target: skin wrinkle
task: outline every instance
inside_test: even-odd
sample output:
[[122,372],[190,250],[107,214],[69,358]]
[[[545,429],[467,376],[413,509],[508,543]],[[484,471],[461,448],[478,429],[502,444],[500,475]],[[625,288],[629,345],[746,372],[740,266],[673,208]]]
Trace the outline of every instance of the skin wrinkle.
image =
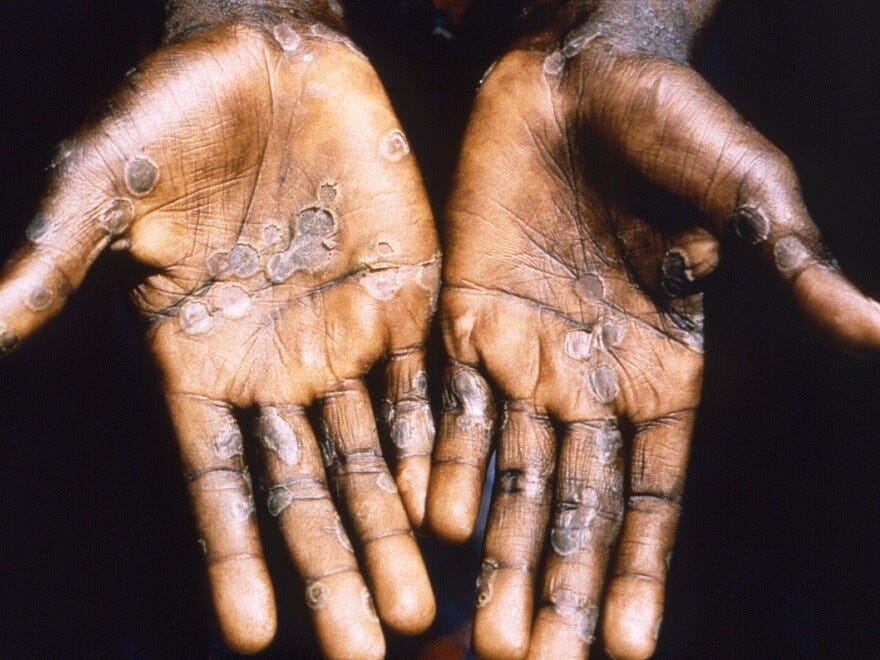
[[[242,458],[242,438],[230,414],[232,405],[245,409],[266,401],[309,404],[340,383],[355,382],[389,349],[424,344],[435,293],[435,278],[420,271],[437,268],[439,253],[428,201],[412,158],[398,158],[392,171],[365,151],[399,126],[374,72],[345,42],[324,30],[310,30],[299,48],[307,57],[286,57],[269,37],[280,16],[255,10],[234,26],[178,23],[174,41],[147,58],[111,104],[111,113],[71,143],[66,164],[58,158],[42,213],[54,220],[31,226],[32,245],[0,287],[4,352],[17,334],[28,334],[58,310],[63,290],[76,288],[87,266],[110,241],[97,224],[101,218],[111,234],[125,232],[128,254],[145,267],[131,297],[149,324],[147,340],[157,361],[178,435],[195,512],[208,552],[209,576],[221,630],[234,650],[251,654],[270,643],[276,625],[272,589],[262,557],[248,472]],[[378,452],[371,466],[358,465],[340,450],[341,473],[383,475],[385,511],[366,512],[379,523],[365,536],[362,561],[376,592],[379,615],[392,630],[412,634],[425,628],[433,616],[433,597],[394,484]],[[281,530],[303,576],[327,574],[336,552],[349,556],[348,576],[329,586],[338,597],[333,616],[314,616],[318,637],[328,657],[380,657],[384,646],[378,619],[368,613],[365,583],[337,530],[325,561],[308,546],[316,540],[295,516],[286,516]],[[254,270],[283,245],[265,249],[265,224],[284,224],[290,212],[326,204],[346,225],[344,236],[334,238],[334,271],[281,287],[268,286]],[[318,447],[296,429],[297,452],[283,456],[279,432],[266,459],[271,513],[280,514],[299,500],[307,517],[337,515],[326,484],[296,482],[316,470]],[[352,285],[367,272],[399,273],[400,291],[388,302],[354,296]],[[373,231],[395,250],[380,264],[359,262],[366,244],[377,244]],[[347,90],[331,102],[310,92],[309,76],[327,88]],[[187,7],[204,19],[217,4],[176,2],[174,11]],[[354,205],[343,192],[317,189],[328,181],[364,198]],[[217,253],[221,269],[209,275],[207,260]],[[297,153],[299,162],[285,163],[281,152]],[[113,206],[131,204],[130,219]],[[29,305],[40,314],[32,318],[20,312]],[[415,356],[416,370],[424,373],[423,356]],[[179,326],[200,332],[186,337]],[[33,278],[35,267],[50,275]],[[359,417],[344,432],[364,424]],[[347,592],[358,595],[354,608]],[[373,419],[368,405],[362,417]],[[319,149],[319,158],[304,158]]]
[[[470,275],[465,263],[489,259],[493,253],[482,235],[460,233],[448,260],[450,280],[460,284],[449,287],[447,301],[466,298],[479,319],[447,343],[470,360],[476,385],[469,394],[457,392],[459,415],[444,413],[444,425],[459,435],[458,440],[475,440],[457,460],[483,469],[494,417],[492,393],[480,374],[486,374],[496,392],[523,397],[520,385],[536,372],[529,403],[535,409],[550,410],[554,420],[576,419],[611,413],[582,395],[582,373],[560,358],[559,339],[573,322],[568,307],[579,311],[595,333],[610,316],[628,330],[613,354],[614,364],[599,360],[584,367],[583,373],[605,368],[618,386],[633,391],[632,399],[620,403],[620,416],[649,421],[635,424],[638,462],[629,467],[636,495],[628,503],[630,513],[656,513],[679,496],[688,435],[687,415],[657,415],[668,406],[682,408],[699,394],[700,357],[687,338],[697,339],[702,331],[696,299],[671,301],[667,309],[650,297],[656,272],[646,277],[637,268],[638,262],[656,260],[651,250],[668,247],[663,240],[651,241],[645,235],[664,232],[665,227],[645,222],[624,201],[631,192],[617,162],[605,169],[608,153],[591,153],[600,138],[624,152],[633,168],[652,170],[644,175],[652,181],[667,176],[660,184],[692,196],[708,208],[713,203],[727,215],[714,221],[723,227],[732,213],[718,200],[741,197],[767,213],[774,229],[767,247],[774,251],[789,236],[803,243],[805,251],[819,255],[818,239],[803,224],[796,211],[779,212],[787,201],[775,198],[773,187],[794,175],[772,150],[757,158],[755,167],[743,156],[757,139],[750,132],[737,144],[732,132],[714,131],[712,123],[724,124],[729,118],[722,108],[705,121],[691,121],[682,128],[674,113],[696,114],[706,107],[696,97],[708,94],[693,78],[677,77],[689,71],[657,57],[645,60],[644,52],[672,57],[689,47],[699,22],[692,16],[714,3],[683,2],[663,3],[653,0],[640,5],[625,1],[588,3],[591,19],[618,33],[609,39],[592,36],[590,24],[577,25],[574,32],[555,36],[571,56],[551,93],[550,112],[539,120],[540,132],[529,130],[534,108],[523,106],[528,112],[513,112],[521,130],[526,123],[525,141],[520,144],[505,134],[504,113],[499,111],[485,133],[500,132],[499,142],[511,141],[520,148],[509,151],[535,152],[525,168],[522,161],[504,160],[497,153],[475,152],[486,162],[502,161],[505,176],[538,198],[543,187],[551,191],[536,217],[515,211],[530,195],[509,196],[498,190],[498,199],[509,200],[510,223],[496,217],[496,209],[486,209],[483,225],[522,234],[539,250],[518,264],[521,270],[506,280],[507,287]],[[180,80],[177,93],[153,93],[147,66],[137,88],[113,106],[128,123],[117,132],[109,120],[95,131],[95,143],[107,143],[88,164],[73,164],[85,171],[79,178],[96,186],[97,194],[81,206],[92,210],[78,215],[93,221],[119,189],[120,163],[144,151],[157,159],[162,178],[153,194],[160,198],[170,181],[176,196],[203,185],[190,208],[171,209],[174,213],[152,214],[150,203],[164,209],[161,199],[137,201],[141,229],[147,224],[161,237],[133,238],[132,256],[163,273],[147,282],[162,284],[148,294],[139,292],[136,299],[143,304],[150,298],[162,302],[178,283],[180,290],[204,280],[197,276],[206,257],[240,242],[256,244],[246,231],[259,222],[283,222],[291,209],[309,207],[318,183],[343,170],[345,193],[382,201],[358,206],[376,210],[376,214],[352,214],[353,204],[332,213],[344,218],[350,243],[338,248],[350,262],[347,273],[398,272],[398,266],[362,267],[362,254],[376,244],[375,236],[356,234],[362,225],[386,222],[400,240],[394,243],[405,257],[420,263],[436,263],[437,253],[428,212],[411,159],[398,159],[395,171],[381,168],[372,159],[382,136],[395,135],[399,129],[383,96],[364,61],[356,69],[349,52],[324,68],[320,59],[338,45],[340,52],[350,48],[338,38],[312,29],[308,43],[310,62],[279,53],[277,45],[266,39],[284,17],[300,22],[305,11],[320,10],[325,3],[300,4],[301,13],[290,13],[291,4],[219,0],[200,15],[199,2],[171,2],[177,14],[176,51],[169,47],[163,76]],[[174,305],[203,305],[214,326],[196,338],[185,338],[158,319],[149,338],[166,384],[173,391],[205,392],[211,401],[221,401],[227,414],[232,404],[245,408],[266,400],[306,404],[344,398],[334,388],[359,384],[358,378],[395,345],[412,345],[414,338],[424,341],[431,303],[412,286],[405,300],[381,301],[363,299],[352,281],[340,280],[328,285],[326,278],[318,278],[317,289],[310,284],[260,289],[259,303],[269,310],[269,321],[256,328],[254,322],[222,323],[207,294],[218,280],[205,279],[204,287],[177,299]],[[613,543],[621,513],[622,495],[619,478],[624,468],[617,448],[610,449],[597,439],[595,446],[561,451],[561,462],[578,463],[560,470],[559,488],[574,486],[596,493],[599,502],[591,520],[602,526],[588,551],[561,568],[580,567],[581,573],[604,572],[608,546]],[[377,442],[357,432],[373,424],[368,400],[358,411],[341,412],[324,448],[328,464],[335,466],[352,488],[361,488],[401,507],[390,491],[395,488],[377,450],[350,450],[352,445]],[[214,500],[196,502],[197,514],[209,519],[203,527],[221,529],[226,518],[254,519],[248,474],[240,459],[241,470],[230,468],[228,476],[205,460],[205,452],[216,450],[214,429],[206,433],[188,421],[197,415],[191,410],[176,417],[187,464],[209,470],[200,476],[195,469],[192,491],[196,496],[218,482],[233,481],[221,489],[236,494],[235,506],[219,515]],[[533,541],[544,539],[550,500],[548,481],[556,472],[549,451],[548,473],[535,478],[523,467],[499,471],[501,481],[509,479],[514,502],[498,516],[500,528],[523,522],[520,512],[528,490],[548,506],[528,523],[542,530],[533,533]],[[316,76],[333,76],[354,66],[354,73],[339,87],[359,91],[337,97],[339,109],[325,106],[294,128],[295,113],[283,115],[285,103],[301,104],[315,101],[315,93],[305,74],[285,83],[284,75],[286,68]],[[588,614],[588,622],[577,630],[583,639],[592,637],[601,579],[569,588],[565,576],[554,575],[547,581],[555,590],[544,600],[558,610],[573,610]],[[277,147],[311,155],[320,148],[309,141],[311,125],[321,136],[340,134],[344,156],[320,154],[319,158],[284,163],[269,151]],[[241,568],[245,589],[221,590],[222,581],[214,577],[221,626],[247,619],[232,616],[222,608],[247,590],[266,583],[261,560],[251,574]],[[405,519],[396,511],[394,524],[362,535],[369,543],[363,561],[374,585],[378,570],[369,555],[383,541],[404,540]],[[358,131],[369,134],[367,150],[345,130],[343,117],[356,116],[361,94],[380,97],[368,110],[382,116],[375,126],[359,124]],[[58,262],[73,265],[85,253],[91,261],[107,242],[94,241],[94,227],[77,225],[69,259]],[[385,596],[394,589],[378,586],[375,590],[384,621],[393,629],[415,629],[428,624],[426,597],[418,622],[395,621]],[[518,75],[547,88],[542,70],[547,45],[518,61]],[[600,271],[600,296],[607,299],[593,306],[574,294],[578,276]],[[205,30],[205,21],[219,8],[241,12],[233,17],[260,29]],[[660,531],[643,546],[667,551],[675,519],[668,516],[652,523]],[[654,81],[641,97],[637,93],[621,100],[610,81],[617,74],[624,87],[637,87],[642,76]],[[358,594],[360,609],[370,609],[369,596],[358,573],[351,573],[359,579],[350,592]],[[288,542],[296,556],[298,530],[291,514],[284,523]],[[160,242],[166,247],[188,245],[189,253],[164,262]],[[229,122],[202,121],[198,114],[221,114],[233,104],[235,117]],[[330,629],[315,618],[323,643],[337,635],[343,638],[347,628]],[[493,559],[488,563],[500,583],[503,569],[521,564]],[[524,341],[517,351],[510,351],[510,330],[517,330],[534,343]],[[182,54],[196,55],[210,62],[213,68],[188,66]],[[244,653],[269,643],[264,632],[259,640],[236,645]],[[260,608],[275,630],[270,587],[266,589],[268,606]],[[374,190],[363,185],[392,180],[401,188]],[[356,519],[374,516],[375,501],[352,515]],[[272,473],[270,483],[290,483],[290,470],[283,474]],[[728,170],[723,170],[725,152],[741,151]],[[154,133],[174,137],[154,148],[149,138]],[[651,114],[661,114],[657,136],[650,133]],[[266,137],[255,161],[242,155],[251,148],[259,151],[260,137]],[[695,186],[692,181],[711,172],[709,187]],[[261,553],[248,551],[228,556],[259,560]],[[641,575],[637,566],[624,566],[618,575]],[[581,481],[565,478],[566,470],[590,475]],[[564,104],[567,99],[587,110],[572,114]],[[527,289],[528,274],[540,274],[540,284]],[[633,29],[640,40],[626,43],[624,28]],[[143,135],[129,126],[149,117]],[[269,457],[270,470],[283,471],[282,461]],[[216,144],[206,144],[205,132],[223,136]],[[141,95],[165,102],[138,106]],[[471,296],[468,287],[478,287],[492,296]],[[395,561],[381,560],[385,566],[413,553],[390,553]],[[116,174],[111,187],[106,184],[103,168]],[[578,504],[576,496],[560,497],[558,504]],[[322,472],[315,454],[306,469]],[[247,130],[250,124],[267,129],[256,137]],[[251,519],[248,529],[256,548],[260,547]],[[316,454],[318,449],[311,438],[302,448]],[[552,238],[539,241],[534,236],[545,228]],[[584,142],[582,133],[595,132],[599,139]],[[414,245],[398,245],[412,239],[409,234],[423,237]],[[551,429],[545,439],[555,450],[556,440]],[[180,8],[187,6],[193,11],[191,24]],[[531,101],[529,88],[514,101]],[[620,106],[648,116],[626,116]],[[488,80],[481,95],[492,94],[492,80]],[[567,273],[558,279],[560,287],[554,287],[554,277],[560,269]],[[163,112],[175,116],[172,122],[159,121]],[[231,176],[241,170],[252,173],[252,178]],[[525,309],[521,302],[533,302],[544,307]],[[333,141],[323,140],[320,149],[333,149]],[[721,156],[710,158],[717,143],[721,145]],[[15,318],[15,305],[28,302],[14,299],[10,318]],[[594,122],[601,126],[587,130],[580,124]],[[456,214],[468,206],[449,204]],[[339,110],[334,122],[323,115]],[[492,366],[480,363],[478,358],[492,358]],[[188,34],[193,38],[188,49],[182,38]],[[659,621],[655,616],[648,627],[655,631]],[[748,164],[745,175],[738,177],[741,164]],[[220,177],[224,182],[211,187],[210,180]],[[463,162],[475,150],[462,150]],[[509,327],[503,328],[492,320],[501,318]],[[534,584],[529,582],[522,591],[534,592]],[[622,240],[602,241],[610,233]],[[530,464],[534,457],[528,456],[517,464]],[[248,365],[260,377],[252,377],[244,365]],[[365,81],[375,83],[366,90],[360,87]],[[362,656],[382,654],[373,648]],[[384,489],[374,476],[385,477]],[[475,348],[467,345],[472,339],[481,343]],[[330,167],[341,160],[347,168]],[[600,47],[611,46],[606,58]],[[218,76],[204,76],[205,70],[214,71]],[[362,166],[369,174],[357,178]],[[222,157],[228,143],[230,158]],[[286,92],[299,89],[299,98]],[[341,596],[338,605],[344,607],[347,599]],[[373,639],[382,639],[374,626]],[[503,59],[498,66],[501,74],[506,64]],[[180,95],[179,87],[194,91]],[[309,574],[308,566],[300,568],[304,576]],[[805,271],[796,272],[799,284]],[[34,328],[25,328],[20,334],[27,335]],[[536,441],[534,435],[518,442]],[[371,483],[386,493],[375,493]],[[315,528],[326,535],[326,525]],[[503,595],[499,585],[495,602]],[[568,231],[553,231],[565,224]],[[206,84],[220,78],[221,85]],[[524,526],[516,532],[525,538]],[[506,272],[498,271],[503,284]],[[660,504],[653,506],[656,491]],[[589,43],[580,43],[582,37],[589,37]],[[579,241],[566,240],[578,234]],[[73,276],[73,286],[82,278]],[[699,157],[709,151],[705,162]],[[470,227],[476,233],[484,228]]]
[[[360,269],[348,272],[333,279],[289,298],[288,306],[275,311],[264,320],[255,332],[269,326],[292,307],[306,301],[317,298],[325,290],[344,283],[355,281],[367,273],[372,272],[368,266]],[[153,323],[158,323],[175,318],[174,313],[192,297],[201,298],[209,292],[212,286],[221,282],[223,280],[207,279],[203,285],[184,294],[177,301],[161,311],[144,313],[147,318],[153,319]],[[278,286],[284,286],[284,283],[274,284],[270,282],[250,292],[253,298],[258,299],[259,295]],[[421,267],[430,267],[436,263],[437,257],[427,262],[415,265]],[[401,267],[406,267],[411,264],[405,264]]]
[[[473,283],[452,285],[446,284],[445,290],[456,290],[475,294],[496,295],[507,296],[521,302],[537,307],[541,312],[556,316],[574,327],[590,331],[594,328],[592,324],[580,322],[557,310],[536,300],[531,299],[511,291],[499,290],[494,291],[482,288]],[[627,316],[629,320],[633,321],[659,335],[664,339],[674,342],[690,350],[695,350],[677,337],[666,334],[663,330],[644,320],[635,316],[631,316],[624,310],[613,307],[606,300],[602,304],[608,306],[610,310]]]

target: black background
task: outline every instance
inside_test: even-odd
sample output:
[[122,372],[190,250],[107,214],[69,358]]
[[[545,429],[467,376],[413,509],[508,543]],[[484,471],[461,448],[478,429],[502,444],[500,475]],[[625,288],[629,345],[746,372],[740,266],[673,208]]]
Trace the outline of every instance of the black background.
[[[729,254],[707,297],[707,375],[658,658],[830,657],[867,654],[880,640],[880,447],[880,369],[876,363],[857,361],[814,344],[778,288],[765,285],[760,272]],[[226,656],[209,612],[200,555],[190,521],[171,437],[151,371],[117,282],[124,259],[102,259],[59,318],[0,366],[0,463],[2,559],[0,655],[141,658]],[[880,12],[869,1],[787,1],[725,4],[709,36],[701,68],[736,108],[790,156],[799,172],[808,206],[846,272],[868,293],[880,297]],[[148,0],[4,3],[0,25],[0,167],[0,257],[11,253],[36,205],[54,145],[72,131],[158,38],[162,13]],[[436,33],[438,19],[426,2],[361,2],[350,3],[364,46],[377,63],[416,150],[435,204],[442,205],[458,134],[477,78],[508,35],[513,2],[475,12],[451,41]],[[296,581],[279,552],[270,553],[282,606],[279,639],[267,656],[298,649],[301,658],[312,654]],[[438,592],[450,594],[455,612],[456,578],[470,590],[477,566],[473,553],[456,552],[436,572]]]

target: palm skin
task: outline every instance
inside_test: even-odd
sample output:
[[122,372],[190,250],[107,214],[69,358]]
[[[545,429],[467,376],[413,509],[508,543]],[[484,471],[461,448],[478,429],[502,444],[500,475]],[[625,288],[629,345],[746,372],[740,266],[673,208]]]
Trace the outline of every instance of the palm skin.
[[[379,620],[401,633],[424,630],[434,616],[433,596],[410,528],[421,524],[434,429],[426,399],[423,345],[436,301],[439,265],[437,241],[429,207],[413,157],[376,76],[366,59],[332,31],[278,22],[263,29],[235,24],[203,31],[158,50],[128,80],[107,117],[63,146],[54,167],[54,179],[25,245],[7,266],[0,288],[3,351],[8,351],[57,311],[104,247],[127,250],[147,273],[131,294],[148,325],[147,340],[160,371],[203,541],[215,605],[226,640],[239,651],[254,652],[270,643],[276,626],[272,589],[260,548],[250,482],[233,409],[257,408],[259,438],[266,458],[270,513],[279,518],[293,560],[306,583],[306,596],[323,650],[330,657],[379,657],[385,651]],[[381,359],[388,358],[386,408],[397,459],[393,478],[380,451],[370,399],[360,379]],[[322,430],[317,441],[304,413],[312,405],[320,411]]]
[[[701,302],[695,281],[717,265],[717,240],[732,217],[739,236],[772,264],[792,290],[806,316],[843,347],[855,352],[877,351],[880,323],[877,305],[858,294],[826,256],[797,193],[796,180],[784,156],[745,123],[682,61],[667,55],[649,55],[587,23],[560,37],[545,33],[521,44],[496,63],[480,89],[465,137],[447,215],[441,320],[448,357],[446,396],[428,498],[428,523],[444,539],[461,542],[471,534],[499,408],[495,485],[478,581],[473,643],[478,656],[490,658],[586,657],[600,616],[605,647],[615,658],[648,657],[653,651],[662,614],[664,586],[678,518],[692,426],[700,392],[703,359]],[[697,212],[694,219],[660,191],[685,199]]]

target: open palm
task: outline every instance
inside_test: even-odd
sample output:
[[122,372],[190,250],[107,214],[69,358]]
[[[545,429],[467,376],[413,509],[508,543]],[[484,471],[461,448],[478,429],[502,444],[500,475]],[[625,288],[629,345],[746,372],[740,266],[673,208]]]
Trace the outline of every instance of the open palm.
[[[434,224],[414,159],[370,63],[331,30],[280,23],[263,30],[234,25],[204,31],[157,51],[130,77],[105,118],[62,146],[54,168],[53,183],[28,234],[29,241],[7,265],[0,287],[0,348],[7,352],[56,312],[104,247],[127,250],[145,273],[131,295],[148,324],[148,343],[158,364],[180,447],[208,564],[215,604],[226,639],[238,650],[255,651],[269,643],[276,627],[272,588],[262,556],[242,438],[232,411],[256,407],[259,436],[266,458],[270,512],[279,519],[294,562],[306,582],[306,595],[325,654],[334,657],[381,657],[384,648],[379,619],[403,634],[423,630],[434,616],[433,596],[410,527],[421,525],[433,432],[426,394],[423,345],[436,300],[439,264]],[[382,358],[388,358],[386,409],[397,459],[391,476],[379,445],[371,402],[361,378]],[[305,413],[315,404],[323,427],[316,438]],[[361,550],[359,563],[348,535]]]
[[806,315],[844,348],[857,352],[875,352],[880,344],[880,309],[853,289],[823,250],[798,194],[795,176],[784,156],[744,122],[685,62],[666,55],[650,55],[588,22],[560,37],[542,34],[510,51],[495,65],[480,89],[465,137],[447,215],[442,316],[448,360],[445,401],[428,500],[428,518],[434,531],[450,541],[463,541],[473,530],[498,407],[496,478],[477,591],[474,645],[478,654],[492,658],[585,657],[601,614],[606,647],[616,658],[647,657],[653,652],[663,607],[663,591],[679,513],[690,440],[702,375],[702,308],[698,281],[718,264],[718,239],[732,219],[736,233],[788,283]]

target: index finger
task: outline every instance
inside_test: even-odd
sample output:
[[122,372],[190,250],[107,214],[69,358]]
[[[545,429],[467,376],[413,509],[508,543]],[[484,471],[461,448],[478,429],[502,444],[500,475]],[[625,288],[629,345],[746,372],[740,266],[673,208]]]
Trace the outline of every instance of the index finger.
[[880,352],[880,304],[862,295],[839,271],[835,263],[822,246],[820,234],[805,209],[794,167],[785,155],[745,121],[696,71],[679,62],[626,50],[606,50],[607,39],[597,37],[587,49],[588,95],[583,105],[585,124],[615,145],[625,159],[654,184],[688,200],[709,219],[709,225],[719,237],[730,225],[791,287],[794,296],[807,318],[838,347],[856,354]]

